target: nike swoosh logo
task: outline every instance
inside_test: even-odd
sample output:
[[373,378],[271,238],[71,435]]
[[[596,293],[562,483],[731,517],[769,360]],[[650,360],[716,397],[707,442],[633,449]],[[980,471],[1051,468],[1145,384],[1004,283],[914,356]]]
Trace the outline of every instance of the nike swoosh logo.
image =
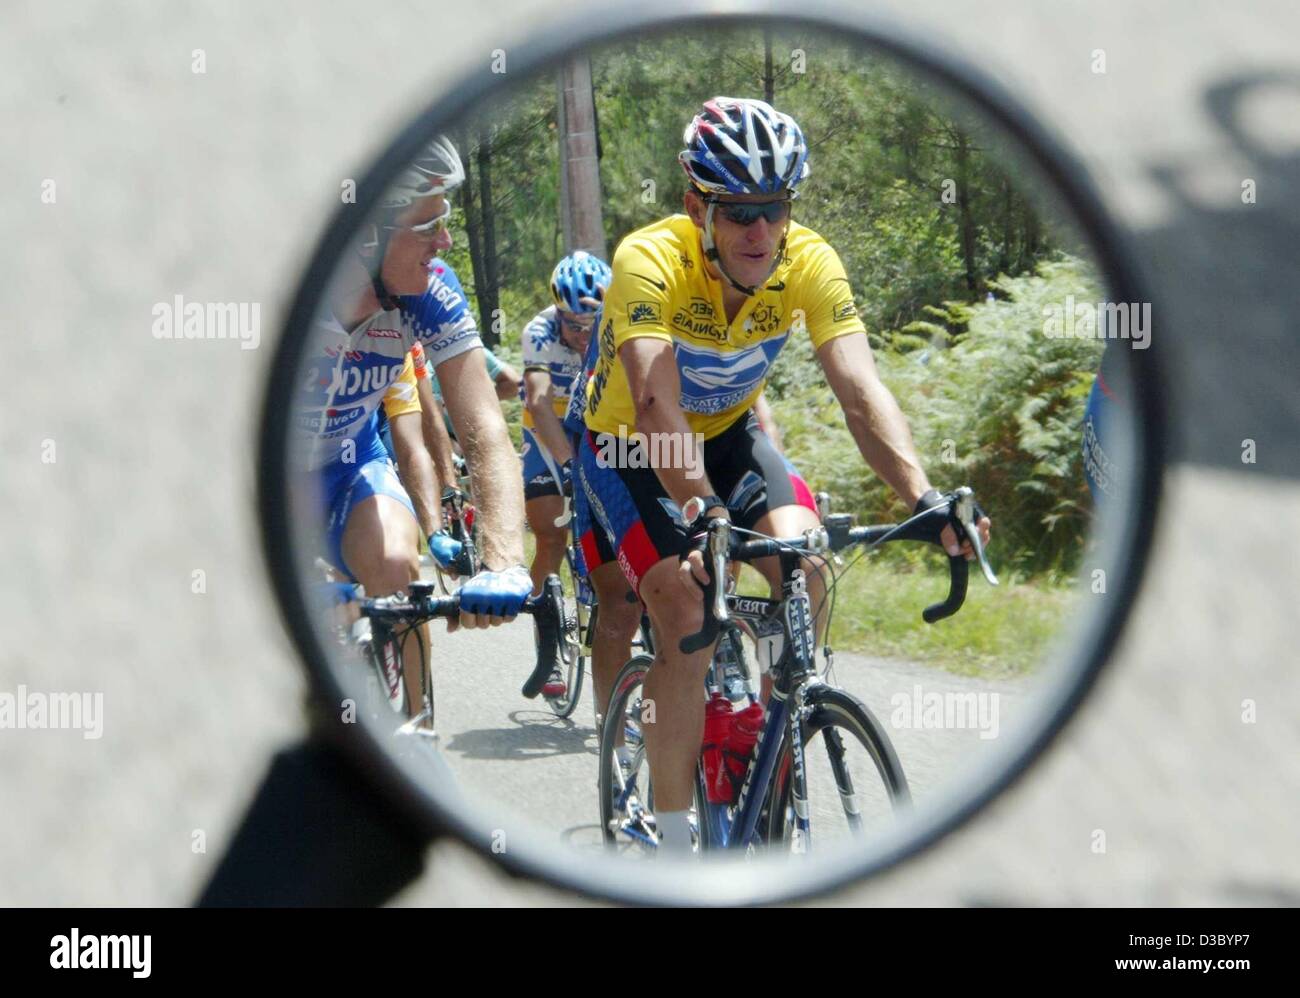
[[660,291],[666,291],[666,283],[634,272],[633,275],[642,279],[657,287]]
[[766,286],[765,290],[769,290],[777,292],[783,291],[786,287],[786,283],[783,281],[782,281]]

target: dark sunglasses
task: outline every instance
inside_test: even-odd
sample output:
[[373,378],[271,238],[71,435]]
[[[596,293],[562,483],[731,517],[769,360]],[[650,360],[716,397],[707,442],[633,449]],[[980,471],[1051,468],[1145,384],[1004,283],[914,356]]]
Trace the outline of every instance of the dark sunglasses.
[[767,220],[769,224],[777,224],[789,219],[791,208],[791,199],[782,199],[773,201],[749,203],[724,202],[710,198],[710,203],[716,205],[718,210],[728,221],[741,226],[749,226],[761,217]]

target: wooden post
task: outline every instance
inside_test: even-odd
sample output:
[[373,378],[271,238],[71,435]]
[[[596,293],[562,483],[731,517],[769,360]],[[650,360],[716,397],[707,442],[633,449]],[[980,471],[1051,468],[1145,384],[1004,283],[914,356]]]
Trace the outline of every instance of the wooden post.
[[597,143],[590,63],[586,57],[577,56],[565,63],[559,71],[559,113],[561,185],[566,255],[581,248],[607,260],[601,204],[601,188],[597,156]]

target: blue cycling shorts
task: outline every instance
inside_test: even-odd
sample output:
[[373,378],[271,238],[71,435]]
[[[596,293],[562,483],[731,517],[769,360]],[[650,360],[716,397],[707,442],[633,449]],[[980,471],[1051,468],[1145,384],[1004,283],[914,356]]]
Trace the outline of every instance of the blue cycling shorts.
[[356,460],[352,462],[336,461],[319,470],[326,529],[326,545],[328,557],[334,566],[356,578],[344,561],[341,549],[342,538],[350,513],[359,503],[374,495],[385,495],[397,500],[415,517],[414,506],[399,479],[394,465],[377,432],[363,432],[357,436]]
[[522,431],[523,448],[521,452],[523,471],[524,497],[526,501],[545,496],[561,496],[561,489],[546,459],[556,463],[535,433],[525,427]]

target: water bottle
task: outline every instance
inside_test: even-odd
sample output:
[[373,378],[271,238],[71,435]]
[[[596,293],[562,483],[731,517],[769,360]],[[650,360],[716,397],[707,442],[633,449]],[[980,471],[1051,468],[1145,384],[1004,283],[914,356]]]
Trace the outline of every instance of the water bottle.
[[738,801],[753,750],[763,727],[765,710],[760,703],[752,703],[743,709],[733,713],[730,719],[731,725],[723,752],[724,763],[726,770],[726,780],[729,784],[730,798],[728,802],[733,804]]
[[723,758],[724,747],[731,736],[732,720],[732,703],[723,693],[714,691],[706,704],[705,725],[702,754],[708,802],[715,804],[730,803],[731,789],[724,769]]

